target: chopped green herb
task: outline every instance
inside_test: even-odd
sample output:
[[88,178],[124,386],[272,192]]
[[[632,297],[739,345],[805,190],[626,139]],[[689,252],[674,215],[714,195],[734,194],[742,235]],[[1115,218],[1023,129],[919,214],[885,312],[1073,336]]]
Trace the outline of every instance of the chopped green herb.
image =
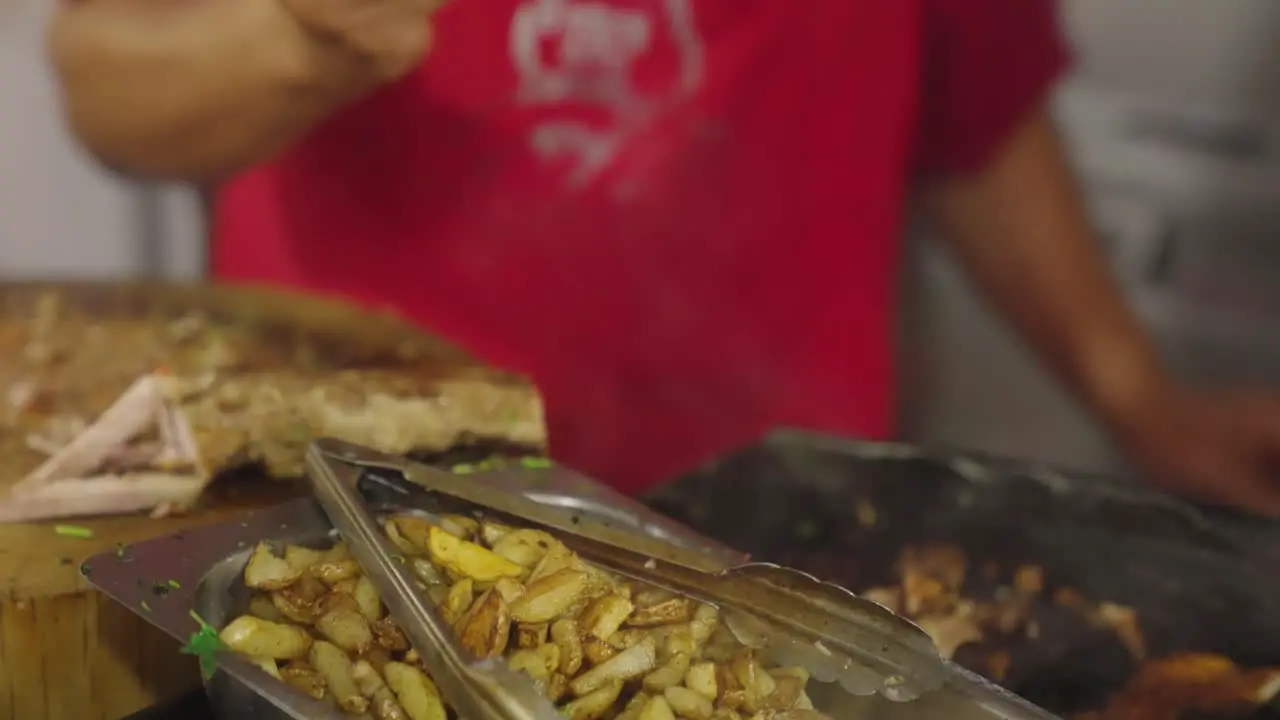
[[73,537],[83,539],[89,539],[93,538],[95,534],[93,530],[87,527],[72,525],[56,525],[54,529],[56,534],[67,537]]
[[551,459],[539,457],[525,457],[520,460],[522,467],[529,469],[544,469],[552,467]]
[[142,601],[140,604],[141,608],[146,612],[152,612],[150,605],[146,601]]
[[473,474],[476,470],[475,465],[463,463],[465,464],[459,464],[452,466],[451,471],[456,474]]
[[169,579],[166,584],[171,588],[174,589],[178,589],[182,586],[175,580]]
[[188,613],[199,626],[199,631],[192,633],[187,643],[181,649],[182,653],[196,656],[199,662],[201,673],[204,679],[208,680],[216,670],[216,657],[218,653],[226,650],[215,629],[204,621],[199,615],[192,611]]

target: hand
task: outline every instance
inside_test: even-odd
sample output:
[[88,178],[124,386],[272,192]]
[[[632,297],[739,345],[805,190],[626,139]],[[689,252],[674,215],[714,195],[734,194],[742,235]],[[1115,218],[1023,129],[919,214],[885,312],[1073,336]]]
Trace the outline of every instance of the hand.
[[1204,502],[1234,505],[1261,513],[1280,515],[1280,393],[1233,391],[1212,393],[1174,387],[1162,391],[1127,419],[1119,436],[1124,447],[1154,486]]
[[387,80],[398,78],[413,69],[429,49],[431,41],[430,15],[443,4],[445,0],[280,0],[302,27],[324,40],[337,44],[373,66],[380,77]]

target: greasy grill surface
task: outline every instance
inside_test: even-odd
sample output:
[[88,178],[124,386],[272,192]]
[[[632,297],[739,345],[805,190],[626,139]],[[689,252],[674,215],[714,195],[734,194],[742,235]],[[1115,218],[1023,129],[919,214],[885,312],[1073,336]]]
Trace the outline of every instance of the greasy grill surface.
[[[961,648],[954,659],[1052,711],[1066,716],[1101,706],[1127,682],[1139,665],[1113,632],[1092,625],[1050,600],[1056,587],[1070,588],[1092,599],[1129,606],[1136,610],[1150,657],[1190,651],[1223,654],[1243,666],[1280,666],[1280,614],[1274,610],[1280,593],[1280,531],[1256,519],[1190,508],[1107,479],[1069,476],[1021,465],[980,458],[933,457],[885,445],[838,441],[800,433],[780,433],[764,443],[701,469],[652,494],[647,500],[656,509],[724,543],[750,552],[758,559],[790,564],[859,591],[896,582],[896,562],[905,548],[940,542],[960,548],[969,560],[964,596],[983,601],[1022,564],[1042,567],[1047,587],[1032,611],[1040,631],[1036,637],[1004,637]],[[1008,670],[999,678],[989,660],[996,650],[1009,654]],[[1265,707],[1250,717],[1275,717]]]

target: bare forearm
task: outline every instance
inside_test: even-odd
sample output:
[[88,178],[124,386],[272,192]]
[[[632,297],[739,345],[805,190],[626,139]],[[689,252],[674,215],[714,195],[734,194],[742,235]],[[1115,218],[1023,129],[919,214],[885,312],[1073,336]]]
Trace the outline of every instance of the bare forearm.
[[271,155],[334,109],[369,86],[370,80],[356,63],[311,39],[273,0],[246,2],[189,0],[172,4],[170,11],[158,11],[150,0],[137,0],[131,4],[92,1],[59,7],[50,28],[49,47],[62,87],[68,122],[84,144],[107,164],[127,172],[189,180],[211,180]]
[[1043,110],[1027,121],[986,169],[977,176],[950,181],[934,189],[933,207],[963,266],[995,307],[1013,323],[1034,349],[1064,377],[1084,400],[1122,432],[1135,411],[1168,383],[1159,359],[1125,303],[1097,245],[1051,120]]

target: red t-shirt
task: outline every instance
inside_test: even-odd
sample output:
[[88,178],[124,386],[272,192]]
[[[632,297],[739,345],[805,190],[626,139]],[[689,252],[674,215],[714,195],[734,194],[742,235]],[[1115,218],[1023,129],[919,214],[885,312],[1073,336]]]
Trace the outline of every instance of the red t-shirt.
[[1017,121],[1039,102],[1064,62],[1051,0],[454,0],[435,18],[437,46],[416,73],[335,116],[275,161],[245,173],[223,189],[217,207],[213,268],[221,279],[263,281],[334,293],[398,310],[495,363],[531,375],[546,398],[553,455],[626,491],[636,491],[783,425],[880,438],[894,429],[893,360],[898,237],[908,183],[919,172],[965,172],[982,164]]

